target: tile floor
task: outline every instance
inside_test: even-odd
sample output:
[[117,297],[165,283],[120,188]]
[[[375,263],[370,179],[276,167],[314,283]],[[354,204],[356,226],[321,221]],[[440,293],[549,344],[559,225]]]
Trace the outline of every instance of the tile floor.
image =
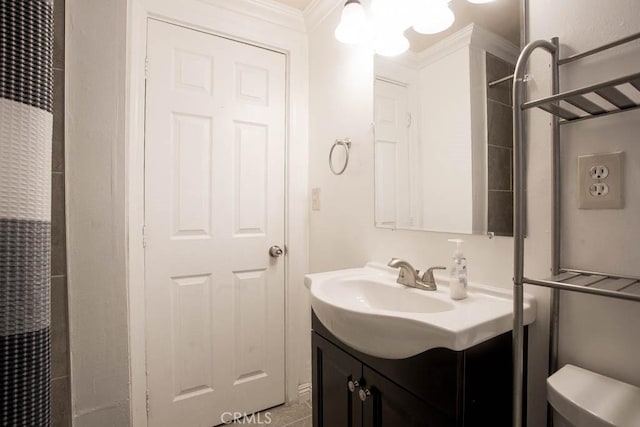
[[262,425],[272,427],[312,427],[312,409],[310,400],[289,405],[287,404],[268,409],[259,413],[254,414],[253,418],[235,420],[237,421],[232,425]]

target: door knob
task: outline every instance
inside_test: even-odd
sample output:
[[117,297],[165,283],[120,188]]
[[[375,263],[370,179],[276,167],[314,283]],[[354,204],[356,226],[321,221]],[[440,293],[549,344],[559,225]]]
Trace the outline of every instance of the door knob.
[[272,257],[276,258],[282,256],[284,253],[283,249],[276,245],[269,247],[269,255]]
[[363,401],[363,402],[367,400],[367,399],[371,394],[370,390],[367,388],[361,388],[358,393],[359,395],[360,400]]
[[360,384],[359,383],[356,379],[356,381],[350,381],[352,380],[348,381],[348,390],[349,388],[350,392],[354,392],[356,388],[357,386],[358,388]]

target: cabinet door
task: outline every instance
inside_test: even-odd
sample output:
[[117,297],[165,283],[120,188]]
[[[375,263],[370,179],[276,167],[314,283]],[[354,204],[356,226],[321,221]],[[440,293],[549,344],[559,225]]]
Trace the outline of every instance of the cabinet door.
[[439,427],[456,426],[455,420],[435,410],[434,408],[407,391],[366,366],[363,366],[363,373],[364,383],[362,388],[368,395],[364,396],[363,411],[363,426],[386,427]]
[[362,366],[360,362],[314,332],[312,336],[313,390],[313,427],[362,427],[362,406],[358,394],[358,386],[352,392],[349,388],[349,382],[361,382],[362,374]]

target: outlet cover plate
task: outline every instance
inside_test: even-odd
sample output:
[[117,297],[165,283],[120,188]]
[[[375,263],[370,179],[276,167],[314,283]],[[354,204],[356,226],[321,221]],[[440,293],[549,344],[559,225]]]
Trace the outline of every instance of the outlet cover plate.
[[[623,152],[616,152],[612,153],[596,154],[578,156],[578,187],[579,209],[621,209],[624,207],[622,182],[623,172]],[[592,184],[597,184],[600,183],[606,183],[609,191],[604,195],[596,196],[592,195],[590,189]],[[608,170],[608,175],[602,179],[594,179],[592,176],[592,167],[606,166]]]

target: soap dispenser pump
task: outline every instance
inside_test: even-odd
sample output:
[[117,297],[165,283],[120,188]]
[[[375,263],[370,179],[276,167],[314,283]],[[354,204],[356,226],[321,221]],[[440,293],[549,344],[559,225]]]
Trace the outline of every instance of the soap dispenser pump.
[[450,297],[455,300],[460,300],[467,297],[467,276],[466,259],[462,253],[461,246],[464,240],[460,239],[449,239],[448,241],[456,244],[456,248],[452,257],[452,265],[450,271],[450,280],[449,284],[450,290]]

